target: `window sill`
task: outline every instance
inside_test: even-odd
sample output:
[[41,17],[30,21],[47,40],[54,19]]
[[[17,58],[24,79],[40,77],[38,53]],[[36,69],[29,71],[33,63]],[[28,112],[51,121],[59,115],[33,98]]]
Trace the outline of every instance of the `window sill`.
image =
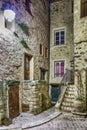
[[61,47],[66,46],[66,44],[62,44],[64,45],[60,44],[58,45],[53,45],[56,47]]

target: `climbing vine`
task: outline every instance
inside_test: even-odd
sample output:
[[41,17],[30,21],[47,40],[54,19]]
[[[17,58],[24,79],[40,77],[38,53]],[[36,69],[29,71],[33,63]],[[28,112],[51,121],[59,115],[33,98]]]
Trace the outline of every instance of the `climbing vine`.
[[18,24],[22,31],[28,36],[29,36],[29,33],[28,28],[24,23],[20,23]]

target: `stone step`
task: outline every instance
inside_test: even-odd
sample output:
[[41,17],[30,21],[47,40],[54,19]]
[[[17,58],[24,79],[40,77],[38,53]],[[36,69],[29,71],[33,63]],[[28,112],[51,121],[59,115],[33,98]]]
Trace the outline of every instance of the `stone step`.
[[67,107],[61,106],[61,110],[67,112],[71,112],[73,109],[73,107]]
[[73,107],[73,102],[64,102],[63,101],[62,106],[69,107]]
[[71,91],[66,91],[66,93],[64,94],[73,95],[75,94]]
[[61,110],[67,112],[71,112],[72,111],[74,107],[73,108],[74,104],[73,105],[74,97],[74,92],[75,90],[73,85],[69,85],[67,89],[66,90],[65,95],[63,99],[63,101],[61,105]]
[[74,98],[64,98],[64,102],[72,102],[73,104]]
[[74,95],[71,95],[65,94],[65,97],[63,98],[67,98],[74,99]]
[[75,89],[73,88],[67,88],[67,91],[73,91],[73,93]]

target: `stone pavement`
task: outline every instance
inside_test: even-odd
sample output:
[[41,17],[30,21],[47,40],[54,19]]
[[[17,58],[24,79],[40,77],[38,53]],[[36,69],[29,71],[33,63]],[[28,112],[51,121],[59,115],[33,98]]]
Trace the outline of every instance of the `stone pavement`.
[[21,113],[21,115],[17,117],[13,120],[13,124],[7,127],[3,126],[4,127],[0,127],[0,130],[87,130],[87,118],[75,116],[70,113],[63,113],[61,114],[60,112],[56,112],[55,113],[54,108],[52,108],[40,114],[35,116],[35,115],[27,113]]
[[71,114],[67,113],[64,113],[58,116],[52,120],[51,121],[39,126],[35,127],[28,129],[30,128],[26,129],[22,129],[25,130],[87,130],[87,118],[81,117],[77,117]]
[[58,112],[55,112],[55,108],[53,107],[37,115],[34,115],[28,112],[24,113],[21,113],[20,116],[17,117],[13,119],[12,124],[6,127],[7,126],[2,126],[1,125],[0,130],[21,130],[25,128],[30,128],[38,126],[47,122],[53,119],[62,113]]

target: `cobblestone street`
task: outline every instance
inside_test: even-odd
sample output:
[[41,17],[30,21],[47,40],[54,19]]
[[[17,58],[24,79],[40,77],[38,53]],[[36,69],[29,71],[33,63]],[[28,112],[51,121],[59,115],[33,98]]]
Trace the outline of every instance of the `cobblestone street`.
[[27,113],[21,113],[20,116],[19,116],[15,118],[14,119],[12,124],[8,126],[2,126],[1,125],[0,130],[87,130],[87,118],[76,116],[70,113],[65,113],[57,112],[55,111],[55,107],[54,107],[52,108],[51,108],[37,115],[35,115]]
[[76,117],[71,114],[63,113],[65,114],[62,114],[49,122],[46,123],[36,127],[30,128],[25,129],[27,130],[87,130],[87,118],[80,117]]

